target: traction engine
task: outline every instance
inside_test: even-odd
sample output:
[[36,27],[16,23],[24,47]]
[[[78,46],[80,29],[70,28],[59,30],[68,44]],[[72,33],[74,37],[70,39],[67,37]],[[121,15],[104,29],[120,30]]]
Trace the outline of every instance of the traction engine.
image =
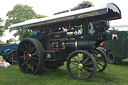
[[54,16],[44,18],[31,20],[16,24],[12,25],[10,28],[11,30],[26,29],[30,29],[36,33],[29,38],[27,38],[23,39],[19,44],[17,50],[17,62],[20,69],[23,73],[38,74],[43,72],[43,67],[56,69],[63,65],[66,60],[66,64],[67,70],[70,76],[74,79],[81,81],[87,81],[91,79],[95,74],[97,72],[102,72],[106,69],[107,65],[107,58],[104,52],[100,49],[98,47],[100,43],[106,40],[110,40],[116,36],[112,34],[110,34],[108,30],[110,25],[109,22],[111,20],[121,19],[121,11],[115,4],[111,3],[108,4],[97,7],[94,7],[84,8],[77,10],[72,9],[68,12],[64,11],[57,13],[56,12]]

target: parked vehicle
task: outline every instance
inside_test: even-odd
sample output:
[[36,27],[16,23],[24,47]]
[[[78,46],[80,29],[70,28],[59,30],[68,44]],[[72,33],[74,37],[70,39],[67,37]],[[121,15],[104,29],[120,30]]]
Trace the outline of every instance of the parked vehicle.
[[4,59],[11,64],[16,63],[17,62],[16,57],[16,50],[18,45],[14,44],[15,45],[0,45],[0,55],[4,56],[3,57],[3,59]]
[[128,58],[128,31],[119,31],[111,30],[111,33],[116,33],[118,35],[118,39],[105,41],[104,44],[105,51],[108,58],[108,62],[112,64],[118,64],[122,62],[122,59]]

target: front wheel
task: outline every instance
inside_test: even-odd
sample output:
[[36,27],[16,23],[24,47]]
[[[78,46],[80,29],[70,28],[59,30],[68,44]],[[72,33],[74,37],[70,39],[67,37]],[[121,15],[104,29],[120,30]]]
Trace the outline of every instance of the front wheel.
[[35,74],[42,73],[42,71],[44,66],[43,51],[44,53],[43,47],[40,42],[36,39],[32,38],[27,38],[23,40],[19,43],[17,50],[17,61],[18,65],[22,72],[26,73]]
[[82,50],[79,50],[72,52],[69,56],[67,60],[67,69],[70,76],[74,79],[81,81],[87,81],[91,79],[95,74],[97,69],[97,63],[93,55],[86,51]]

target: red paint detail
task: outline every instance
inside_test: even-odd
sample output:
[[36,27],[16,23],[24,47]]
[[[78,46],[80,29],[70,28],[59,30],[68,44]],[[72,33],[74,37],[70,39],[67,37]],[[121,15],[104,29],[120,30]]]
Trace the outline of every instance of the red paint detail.
[[58,45],[56,45],[56,51],[60,50],[59,49]]
[[53,37],[57,38],[61,36],[60,35],[56,35]]

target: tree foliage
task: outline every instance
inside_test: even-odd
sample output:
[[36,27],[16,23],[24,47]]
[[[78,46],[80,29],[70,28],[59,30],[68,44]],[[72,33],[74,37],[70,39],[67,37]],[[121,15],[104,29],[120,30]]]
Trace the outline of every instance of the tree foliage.
[[91,7],[95,6],[91,3],[93,2],[88,1],[84,1],[80,3],[76,6],[73,8],[79,8],[81,4],[87,4],[91,6]]
[[33,33],[32,30],[28,29],[19,29],[13,36],[15,37],[19,35],[19,40],[23,40],[22,39],[30,37]]
[[39,18],[43,18],[48,16],[37,14],[36,15],[34,18],[38,18],[37,19]]
[[3,34],[4,30],[3,29],[2,23],[3,21],[1,17],[0,19],[0,38]]
[[18,4],[14,6],[13,10],[8,11],[7,15],[6,15],[8,18],[5,23],[5,29],[9,29],[8,28],[10,25],[18,23],[23,22],[30,19],[34,18],[36,15],[36,14],[32,8],[33,7],[31,7],[27,5]]
[[[8,17],[5,23],[4,29],[8,29],[8,28],[10,25],[22,22],[24,22],[24,21],[36,18],[42,18],[47,16],[36,14],[32,8],[33,7],[31,7],[27,5],[18,4],[16,5],[15,5],[13,9],[9,11],[8,12],[6,16]],[[17,31],[14,35],[14,36],[18,36],[19,34],[19,39],[21,40],[23,38],[29,37],[30,35],[26,33],[28,33],[32,34],[31,31],[30,31],[26,29],[23,30],[17,30]]]
[[6,41],[6,44],[11,44],[11,42],[15,42],[16,45],[16,40],[14,38],[10,38],[10,39]]

